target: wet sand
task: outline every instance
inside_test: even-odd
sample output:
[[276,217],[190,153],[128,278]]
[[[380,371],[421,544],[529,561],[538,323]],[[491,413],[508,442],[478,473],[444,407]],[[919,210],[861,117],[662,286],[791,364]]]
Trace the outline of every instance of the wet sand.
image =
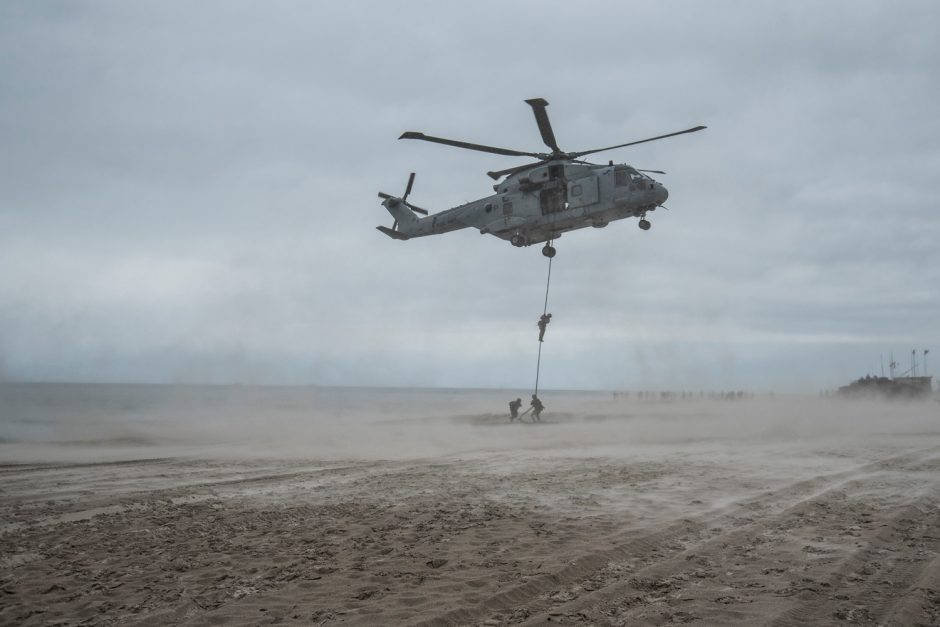
[[[586,412],[547,413],[544,425],[510,425],[495,413],[384,422],[375,428],[391,443],[434,434],[419,450],[386,448],[389,455],[354,455],[345,447],[308,456],[245,448],[192,442],[183,448],[106,443],[23,445],[1,447],[9,462],[0,466],[0,623],[26,625],[75,624],[353,624],[500,625],[504,624],[697,625],[940,625],[940,415],[932,404],[914,406],[807,404],[650,405],[596,401]],[[94,463],[82,461],[118,447],[124,460]]]

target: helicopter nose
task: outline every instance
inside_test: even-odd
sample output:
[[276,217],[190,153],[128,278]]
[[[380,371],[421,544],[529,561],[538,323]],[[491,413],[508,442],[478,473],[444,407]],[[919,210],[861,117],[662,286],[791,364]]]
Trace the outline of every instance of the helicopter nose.
[[665,203],[668,198],[668,192],[665,187],[660,184],[656,184],[654,191],[654,198],[658,206]]

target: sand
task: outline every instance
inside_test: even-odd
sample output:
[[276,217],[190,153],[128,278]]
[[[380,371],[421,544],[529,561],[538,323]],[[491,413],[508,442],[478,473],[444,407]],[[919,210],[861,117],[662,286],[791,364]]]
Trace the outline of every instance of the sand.
[[[260,419],[238,415],[223,434],[203,426],[174,439],[172,413],[136,422],[134,434],[109,439],[6,442],[0,450],[0,623],[14,625],[94,624],[531,625],[720,625],[940,625],[940,407],[932,403],[909,405],[844,403],[820,400],[659,403],[548,395],[545,425],[511,425],[498,413],[408,415],[407,402],[386,413],[336,425],[295,423],[301,406]],[[462,408],[491,400],[480,394]]]

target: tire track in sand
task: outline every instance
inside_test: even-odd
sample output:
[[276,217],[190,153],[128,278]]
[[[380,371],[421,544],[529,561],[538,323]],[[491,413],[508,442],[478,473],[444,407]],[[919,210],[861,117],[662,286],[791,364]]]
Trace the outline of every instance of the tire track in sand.
[[[940,513],[935,504],[926,511],[923,505],[909,505],[902,507],[855,551],[841,561],[822,585],[826,590],[808,598],[801,604],[782,613],[769,623],[774,627],[800,627],[804,625],[845,624],[845,622],[914,625],[923,613],[917,610],[907,596],[914,591],[938,590],[929,587],[932,580],[939,577],[936,571],[940,559]],[[913,620],[883,622],[883,618],[890,613],[910,615]],[[899,552],[898,547],[907,547],[911,551]]]
[[888,625],[940,624],[940,554],[922,568],[922,575],[906,590],[882,623]]
[[[622,576],[603,587],[564,604],[556,605],[534,617],[526,624],[542,624],[557,615],[592,622],[597,618],[614,614],[626,624],[643,623],[653,614],[672,614],[680,623],[700,619],[706,624],[734,623],[797,626],[852,622],[867,622],[883,616],[893,607],[892,600],[903,599],[917,577],[927,569],[930,557],[914,558],[904,554],[877,571],[870,567],[872,563],[914,539],[910,529],[930,530],[940,523],[940,513],[929,514],[926,519],[921,508],[913,505],[904,506],[873,530],[870,537],[856,538],[860,548],[834,563],[835,570],[822,574],[770,568],[770,572],[786,570],[791,582],[785,589],[769,590],[759,581],[733,582],[715,573],[727,570],[735,562],[748,560],[740,551],[743,546],[762,555],[764,563],[780,565],[781,561],[768,558],[768,554],[780,558],[780,551],[768,535],[788,528],[811,512],[834,500],[846,502],[844,489],[864,485],[864,479],[838,483],[832,488],[797,503],[773,518],[765,518],[710,538],[668,559],[631,572],[627,581]],[[773,613],[785,598],[793,599],[801,605]],[[704,617],[678,608],[706,608]],[[832,515],[844,521],[849,517],[842,509]],[[787,555],[795,566],[800,563],[800,555]],[[667,596],[676,601],[671,605],[664,602]],[[841,601],[839,596],[863,602]],[[707,564],[705,573],[695,565]],[[759,558],[750,554],[751,563]],[[892,624],[916,624],[909,621]],[[930,601],[929,588],[925,598]]]
[[[766,530],[768,516],[781,517],[798,512],[851,482],[863,481],[865,476],[910,465],[936,453],[938,449],[931,449],[887,457],[863,464],[853,469],[812,477],[729,505],[693,519],[684,519],[651,533],[633,530],[621,534],[630,538],[614,542],[610,548],[578,557],[559,570],[530,578],[527,582],[497,593],[471,606],[454,609],[416,624],[429,627],[477,622],[493,614],[524,608],[523,619],[528,624],[543,624],[559,614],[577,614],[580,609],[608,597],[622,596],[634,589],[639,597],[649,593],[635,586],[644,576],[653,574],[672,561],[684,562],[687,555],[703,551],[715,550],[739,538]],[[611,565],[620,562],[627,566],[603,573]],[[569,588],[561,594],[550,594],[560,588]],[[753,522],[756,514],[761,519]]]

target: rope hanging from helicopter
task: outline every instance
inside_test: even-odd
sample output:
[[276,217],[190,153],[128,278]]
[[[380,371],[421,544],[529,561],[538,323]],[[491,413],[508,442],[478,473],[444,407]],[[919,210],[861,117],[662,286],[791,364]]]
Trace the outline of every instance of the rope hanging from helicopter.
[[[548,271],[543,309],[543,316],[547,315],[547,307],[551,277],[552,257],[548,257]],[[543,342],[540,339],[539,344],[534,392],[534,396],[538,394],[539,385],[540,365]],[[549,240],[549,245],[550,245],[553,240]]]

